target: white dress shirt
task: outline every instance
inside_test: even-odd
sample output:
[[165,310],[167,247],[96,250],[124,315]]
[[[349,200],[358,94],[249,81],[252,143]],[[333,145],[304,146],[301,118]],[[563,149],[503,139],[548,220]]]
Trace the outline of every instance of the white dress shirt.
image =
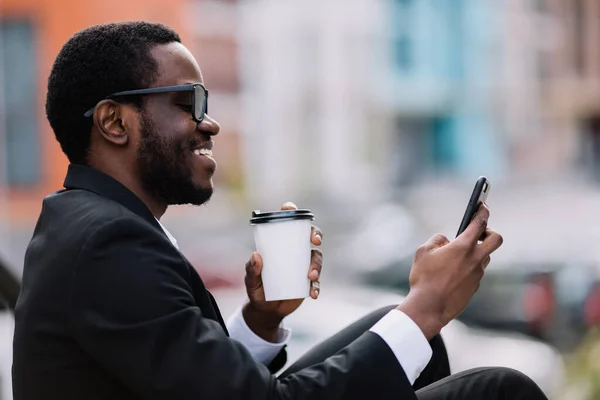
[[[412,386],[427,365],[432,355],[432,350],[427,340],[418,326],[404,313],[398,310],[391,310],[369,330],[379,335],[388,345],[402,367]],[[277,341],[273,343],[266,341],[255,334],[247,325],[242,314],[242,306],[227,320],[226,325],[231,338],[243,344],[257,361],[267,366],[289,341],[291,336],[291,330],[280,326]],[[173,245],[179,250],[176,240],[157,218],[159,224]]]

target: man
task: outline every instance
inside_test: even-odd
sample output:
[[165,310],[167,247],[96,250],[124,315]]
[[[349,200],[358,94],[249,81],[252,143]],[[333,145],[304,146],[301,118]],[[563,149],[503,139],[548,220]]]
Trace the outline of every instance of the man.
[[[281,321],[301,305],[301,300],[265,302],[260,275],[263,260],[255,252],[247,263],[245,280],[249,301],[225,323],[211,294],[159,220],[170,204],[204,204],[213,192],[212,176],[217,165],[212,157],[213,137],[219,133],[219,125],[207,113],[207,94],[198,65],[177,34],[167,27],[142,21],[94,26],[78,33],[68,41],[58,55],[49,78],[46,112],[57,139],[71,163],[64,183],[65,189],[46,197],[36,228],[26,254],[22,290],[17,306],[14,345],[13,379],[15,399],[333,399],[366,398],[374,399],[545,398],[535,384],[515,371],[484,369],[449,377],[448,361],[438,331],[461,312],[477,288],[490,254],[502,244],[501,236],[485,227],[490,211],[484,205],[466,232],[452,243],[438,234],[417,250],[411,277],[411,291],[402,305],[374,312],[315,348],[278,377],[272,375],[286,363],[285,345],[290,335]],[[310,296],[318,298],[322,255],[314,250],[308,275],[313,283]],[[323,235],[314,227],[311,242],[319,246]]]

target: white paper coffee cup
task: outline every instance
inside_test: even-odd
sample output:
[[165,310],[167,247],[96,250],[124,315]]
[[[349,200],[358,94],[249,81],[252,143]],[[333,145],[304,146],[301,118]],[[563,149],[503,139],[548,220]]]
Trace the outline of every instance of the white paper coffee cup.
[[310,210],[280,210],[282,211],[266,212],[254,211],[250,222],[254,229],[254,238],[257,252],[261,255],[263,261],[262,278],[266,301],[306,298],[310,293],[310,281],[308,277],[311,255],[311,222],[315,218]]

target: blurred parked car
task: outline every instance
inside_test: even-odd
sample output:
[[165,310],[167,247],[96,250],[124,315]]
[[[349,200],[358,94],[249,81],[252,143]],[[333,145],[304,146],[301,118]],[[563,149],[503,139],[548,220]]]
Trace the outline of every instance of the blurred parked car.
[[[442,332],[449,356],[451,369],[453,373],[481,366],[501,366],[513,368],[530,376],[544,391],[551,398],[556,398],[561,389],[564,379],[564,368],[562,356],[552,346],[518,333],[500,333],[489,330],[472,328],[458,321],[452,321]],[[288,349],[288,365],[292,363],[309,349],[357,319],[380,307],[401,302],[404,297],[390,291],[353,286],[332,286],[328,284],[323,286],[322,294],[317,301],[308,299],[297,311],[286,319],[285,325],[294,331]],[[245,291],[238,289],[217,290],[213,292],[222,311],[226,317],[245,302]]]
[[[563,350],[569,350],[578,343],[589,328],[600,325],[600,266],[592,261],[562,262],[522,261],[524,262],[496,263],[488,268],[479,289],[459,319],[467,324],[492,329],[524,333],[549,342]],[[372,286],[406,292],[409,287],[409,274],[413,259],[411,254],[400,260],[360,274],[359,280]]]
[[12,381],[11,377],[12,355],[12,342],[14,331],[14,309],[18,296],[20,288],[20,280],[5,263],[0,258],[0,400],[12,400]]

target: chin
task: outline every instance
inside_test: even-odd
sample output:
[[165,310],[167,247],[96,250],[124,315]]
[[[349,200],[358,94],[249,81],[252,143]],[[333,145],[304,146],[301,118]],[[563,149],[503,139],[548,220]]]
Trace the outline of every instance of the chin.
[[214,190],[214,186],[212,178],[209,178],[205,179],[199,180],[199,182],[195,182],[194,185],[195,190],[199,192],[211,192],[211,194]]
[[186,204],[199,206],[207,203],[210,199],[213,193],[213,189],[212,185],[192,185],[188,184],[188,185],[179,186],[176,190],[171,190],[166,193],[162,193],[162,197],[168,205],[186,205]]
[[193,194],[193,199],[190,199],[189,204],[198,206],[206,204],[209,201],[213,194],[214,189],[212,184],[205,186],[197,186]]

